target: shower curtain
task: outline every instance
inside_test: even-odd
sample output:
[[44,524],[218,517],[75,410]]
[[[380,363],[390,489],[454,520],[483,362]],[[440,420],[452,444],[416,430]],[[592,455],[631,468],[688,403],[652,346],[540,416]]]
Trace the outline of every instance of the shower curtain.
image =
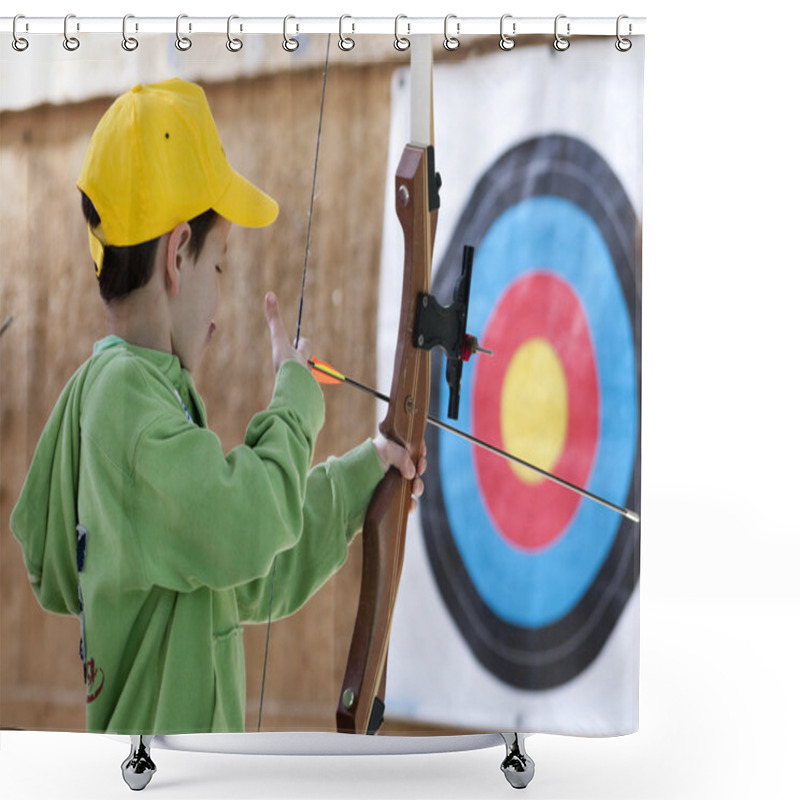
[[[466,37],[448,49],[434,36],[433,120],[436,169],[442,182],[433,256],[432,293],[445,308],[453,302],[466,245],[474,249],[466,327],[482,348],[463,364],[458,420],[448,420],[447,360],[438,349],[432,356],[430,415],[517,457],[516,463],[429,423],[424,496],[410,518],[387,659],[384,732],[409,735],[512,730],[598,736],[631,733],[638,727],[642,229],[642,122],[643,36],[627,49],[610,37],[526,37],[498,49],[497,35]],[[394,174],[409,134],[409,54],[401,39],[345,29],[339,34],[244,34],[229,21],[229,35],[178,31],[177,35],[138,32],[133,18],[124,33],[138,45],[121,48],[121,36],[75,33],[77,49],[59,35],[34,37],[19,51],[3,36],[0,130],[1,230],[0,540],[2,544],[2,726],[42,730],[83,730],[87,688],[78,652],[79,620],[46,613],[36,603],[9,521],[39,436],[62,388],[107,330],[74,184],[92,131],[113,98],[133,86],[179,76],[203,86],[230,163],[281,203],[279,221],[264,231],[234,229],[230,238],[214,343],[194,378],[225,452],[241,442],[248,420],[271,400],[272,382],[262,309],[265,291],[274,290],[292,327],[303,295],[302,331],[321,359],[384,394],[391,386],[405,239],[396,215]],[[359,595],[362,555],[358,536],[342,569],[295,616],[244,629],[248,731],[333,731]],[[326,422],[314,449],[317,464],[373,436],[387,406],[341,384],[325,388]]]

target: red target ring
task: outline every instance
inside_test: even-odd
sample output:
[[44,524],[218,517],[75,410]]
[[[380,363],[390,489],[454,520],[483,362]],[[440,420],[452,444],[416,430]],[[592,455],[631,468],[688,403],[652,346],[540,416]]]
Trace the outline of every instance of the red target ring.
[[[599,387],[592,340],[581,302],[567,282],[551,271],[532,270],[509,285],[495,308],[484,331],[481,344],[495,353],[477,360],[471,407],[473,411],[472,427],[477,437],[500,445],[516,455],[576,485],[586,485],[598,446],[599,420]],[[478,448],[473,451],[479,488],[487,510],[505,540],[526,551],[537,551],[553,543],[567,528],[581,498],[528,470],[514,466]],[[509,410],[507,398],[527,398],[525,407]],[[549,441],[540,432],[549,431]]]

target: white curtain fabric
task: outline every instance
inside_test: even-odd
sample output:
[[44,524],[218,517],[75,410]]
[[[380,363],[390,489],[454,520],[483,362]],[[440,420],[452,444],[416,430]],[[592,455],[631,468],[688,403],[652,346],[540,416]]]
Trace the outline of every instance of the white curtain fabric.
[[[494,356],[477,355],[464,366],[458,428],[497,437],[493,442],[622,506],[639,508],[640,348],[643,40],[621,54],[610,40],[584,40],[559,53],[549,43],[481,56],[457,63],[437,52],[434,82],[434,119],[437,168],[443,179],[434,260],[440,303],[449,304],[464,245],[476,246],[468,330],[494,350]],[[412,519],[390,650],[387,705],[400,715],[474,728],[509,728],[583,735],[615,735],[638,729],[639,594],[638,589],[639,525],[430,427],[427,436],[430,465],[421,512]],[[407,134],[408,80],[401,69],[393,86],[392,142],[388,166],[379,337],[379,386],[389,387],[396,330],[396,301],[403,249],[402,231],[394,215],[394,169]],[[439,365],[432,379],[438,390],[430,412],[445,419],[448,403]]]

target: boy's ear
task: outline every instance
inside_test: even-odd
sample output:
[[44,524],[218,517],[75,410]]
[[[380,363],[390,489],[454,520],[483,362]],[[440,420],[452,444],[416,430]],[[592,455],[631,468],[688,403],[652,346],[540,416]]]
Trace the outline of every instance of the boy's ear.
[[167,234],[166,251],[165,277],[166,287],[169,294],[176,296],[179,291],[181,270],[188,257],[187,253],[189,240],[191,239],[191,229],[188,222],[182,222]]

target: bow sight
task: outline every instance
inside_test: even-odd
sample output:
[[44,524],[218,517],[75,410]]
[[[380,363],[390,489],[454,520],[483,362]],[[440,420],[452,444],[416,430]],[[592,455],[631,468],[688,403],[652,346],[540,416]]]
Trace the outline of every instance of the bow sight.
[[463,364],[477,351],[491,355],[491,351],[479,347],[477,338],[469,335],[466,331],[474,247],[466,245],[463,252],[461,274],[455,285],[452,303],[444,308],[433,295],[421,293],[418,299],[413,340],[418,348],[429,350],[438,345],[447,353],[446,378],[449,390],[448,418],[458,419],[461,380]]

